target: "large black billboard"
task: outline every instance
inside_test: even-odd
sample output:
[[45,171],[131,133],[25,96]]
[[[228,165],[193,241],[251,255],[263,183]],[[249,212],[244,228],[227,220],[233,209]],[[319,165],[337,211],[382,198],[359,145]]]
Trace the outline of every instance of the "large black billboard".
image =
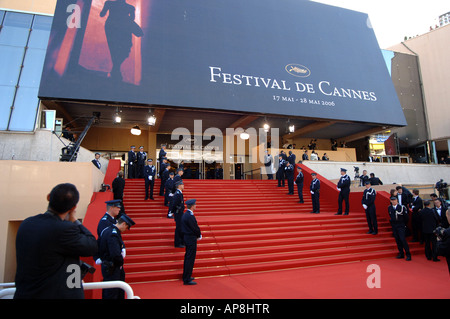
[[320,119],[332,119],[396,125],[406,125],[405,119],[380,49],[366,14],[303,0],[117,0],[113,1],[95,0],[58,0],[39,93],[41,99],[81,100],[175,106],[298,116]]

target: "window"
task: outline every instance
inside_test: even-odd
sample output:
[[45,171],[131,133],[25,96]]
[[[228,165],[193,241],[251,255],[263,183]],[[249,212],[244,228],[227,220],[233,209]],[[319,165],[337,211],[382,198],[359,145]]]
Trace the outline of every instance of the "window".
[[34,131],[39,105],[39,100],[37,96],[52,22],[52,17],[0,10],[0,71],[0,97],[0,130],[17,131]]

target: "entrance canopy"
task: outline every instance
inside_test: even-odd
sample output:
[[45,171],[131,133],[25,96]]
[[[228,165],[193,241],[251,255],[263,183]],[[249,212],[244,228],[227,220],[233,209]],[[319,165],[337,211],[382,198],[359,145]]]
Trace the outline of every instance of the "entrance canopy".
[[407,125],[380,49],[366,14],[303,0],[254,0],[140,1],[58,0],[40,88],[39,96],[47,106],[59,109],[71,117],[90,116],[93,111],[100,111],[103,119],[112,119],[118,107],[131,118],[145,122],[150,107],[157,111],[157,130],[171,133],[171,128],[192,126],[194,118],[205,120],[204,127],[261,127],[266,120],[283,134],[287,119],[295,126],[294,136],[321,138],[352,138],[371,134],[387,127]]

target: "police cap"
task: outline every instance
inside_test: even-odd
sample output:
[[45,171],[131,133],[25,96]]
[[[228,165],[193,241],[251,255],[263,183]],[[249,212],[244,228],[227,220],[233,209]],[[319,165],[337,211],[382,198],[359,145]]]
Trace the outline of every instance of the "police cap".
[[122,202],[122,200],[118,199],[114,200],[112,200],[104,202],[108,205],[107,206],[119,207],[120,209]]
[[191,199],[186,201],[186,205],[189,206],[195,205],[196,201],[196,199]]
[[128,216],[124,214],[122,215],[121,215],[119,219],[123,220],[129,227],[130,229],[134,224],[135,226],[135,222]]

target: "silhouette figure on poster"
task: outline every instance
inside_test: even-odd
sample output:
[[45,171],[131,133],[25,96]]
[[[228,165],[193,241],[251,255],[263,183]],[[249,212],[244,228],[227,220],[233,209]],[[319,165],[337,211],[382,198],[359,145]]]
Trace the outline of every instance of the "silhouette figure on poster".
[[129,56],[133,45],[132,40],[133,34],[138,37],[143,37],[143,32],[139,25],[135,21],[135,7],[127,3],[126,0],[107,0],[100,14],[100,17],[104,17],[109,11],[108,17],[105,23],[105,31],[112,62],[112,69],[110,73],[111,78],[122,81],[121,65]]

